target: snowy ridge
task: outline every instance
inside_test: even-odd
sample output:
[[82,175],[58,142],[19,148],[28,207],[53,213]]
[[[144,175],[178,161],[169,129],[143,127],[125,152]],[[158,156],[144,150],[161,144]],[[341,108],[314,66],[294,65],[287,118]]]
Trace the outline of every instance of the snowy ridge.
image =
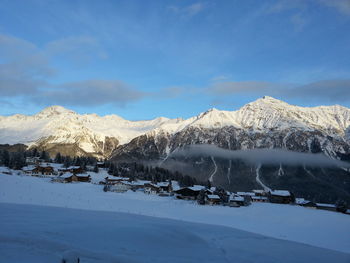
[[128,143],[133,139],[141,135],[146,134],[156,137],[165,134],[171,135],[191,127],[202,129],[209,129],[227,127],[232,127],[253,132],[262,132],[291,130],[318,131],[334,136],[349,140],[350,128],[350,109],[342,106],[322,106],[309,108],[294,106],[273,98],[266,96],[251,103],[247,104],[237,111],[222,111],[215,109],[211,109],[194,117],[184,120],[180,118],[170,119],[162,117],[145,121],[130,121],[116,115],[107,115],[102,117],[95,114],[87,114],[81,115],[60,106],[51,106],[32,116],[20,115],[6,116],[0,116],[0,144],[7,144],[23,143],[30,146],[44,142],[48,144],[76,144],[87,153],[98,152],[103,152],[103,146],[109,137],[117,140],[119,146]]

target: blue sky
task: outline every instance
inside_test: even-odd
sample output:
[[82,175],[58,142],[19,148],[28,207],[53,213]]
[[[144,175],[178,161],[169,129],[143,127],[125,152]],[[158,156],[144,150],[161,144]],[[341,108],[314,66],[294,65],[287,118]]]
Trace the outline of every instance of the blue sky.
[[131,120],[149,119],[159,116],[187,118],[213,107],[225,110],[233,110],[264,95],[269,95],[297,105],[308,106],[339,104],[350,107],[350,0],[321,0],[253,1],[247,0],[193,1],[187,0],[169,1],[165,0],[153,1],[94,1],[36,1],[0,0],[0,115],[18,113],[34,114],[49,105],[61,105],[81,113],[96,113],[102,115],[114,113]]

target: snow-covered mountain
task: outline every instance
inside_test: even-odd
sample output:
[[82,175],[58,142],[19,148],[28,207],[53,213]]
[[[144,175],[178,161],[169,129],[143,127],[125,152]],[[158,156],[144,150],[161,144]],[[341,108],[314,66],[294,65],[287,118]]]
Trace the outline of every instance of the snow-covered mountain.
[[163,117],[145,121],[128,121],[116,115],[100,116],[93,114],[81,115],[59,106],[52,106],[32,116],[16,115],[0,118],[0,144],[11,144],[20,143],[46,150],[52,155],[59,152],[64,155],[90,155],[107,158],[116,161],[149,162],[193,176],[202,181],[210,180],[212,184],[236,191],[261,188],[263,183],[266,187],[290,189],[300,196],[317,201],[332,202],[340,197],[350,201],[350,171],[340,168],[308,167],[304,164],[299,167],[291,167],[284,163],[269,165],[262,163],[248,164],[238,160],[223,160],[208,153],[207,157],[174,157],[172,153],[185,146],[195,144],[213,144],[225,149],[238,150],[261,148],[276,148],[307,153],[323,153],[331,158],[350,161],[350,109],[340,106],[298,107],[270,97],[263,97],[235,111],[223,111],[212,109],[188,119],[168,119]]
[[128,121],[116,115],[109,115],[101,117],[95,114],[80,115],[73,111],[64,108],[60,106],[53,106],[45,109],[37,114],[31,116],[23,115],[15,115],[7,117],[3,116],[0,117],[0,143],[5,144],[14,144],[19,143],[28,145],[30,147],[38,147],[47,150],[52,153],[61,150],[62,153],[74,155],[79,155],[90,154],[101,157],[108,157],[111,153],[118,145],[127,143],[132,139],[149,131],[154,129],[164,123],[175,121],[162,117],[147,121]]
[[[270,143],[271,139],[265,140],[278,133],[284,133],[287,137],[296,131],[307,133],[321,133],[323,137],[330,136],[336,140],[336,145],[340,142],[348,145],[350,134],[350,109],[340,106],[324,106],[309,108],[294,106],[273,98],[266,96],[248,104],[236,111],[222,111],[215,109],[211,109],[194,117],[187,119],[170,119],[162,117],[146,121],[128,121],[116,115],[109,115],[101,117],[95,114],[88,114],[82,115],[59,106],[48,107],[37,114],[30,116],[24,115],[0,116],[0,143],[5,144],[23,143],[29,146],[38,146],[53,152],[56,150],[70,147],[69,154],[90,154],[108,157],[117,146],[126,145],[136,138],[143,138],[142,136],[158,138],[178,137],[182,134],[188,134],[190,130],[209,135],[213,132],[217,136],[224,136],[224,130],[233,129],[244,137],[259,134],[259,138],[255,138],[255,142],[242,141],[237,148],[271,147],[278,146]],[[344,146],[336,146],[335,150],[324,141],[321,143],[329,148],[324,150],[331,155],[335,152],[346,153]],[[281,146],[288,148],[285,138]],[[168,144],[167,151],[171,150]],[[307,144],[312,144],[309,139]],[[221,131],[223,134],[216,134]]]

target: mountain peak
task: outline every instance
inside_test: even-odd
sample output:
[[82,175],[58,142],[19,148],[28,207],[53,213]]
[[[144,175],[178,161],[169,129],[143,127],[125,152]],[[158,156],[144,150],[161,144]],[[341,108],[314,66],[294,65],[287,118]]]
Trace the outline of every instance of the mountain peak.
[[288,106],[289,104],[281,100],[274,98],[270,96],[264,96],[261,98],[257,99],[257,100],[247,104],[248,105],[256,105],[261,106],[265,105],[270,107],[271,105],[276,106]]
[[36,115],[46,116],[50,116],[64,114],[74,114],[75,112],[71,110],[65,108],[61,106],[55,105],[45,108]]

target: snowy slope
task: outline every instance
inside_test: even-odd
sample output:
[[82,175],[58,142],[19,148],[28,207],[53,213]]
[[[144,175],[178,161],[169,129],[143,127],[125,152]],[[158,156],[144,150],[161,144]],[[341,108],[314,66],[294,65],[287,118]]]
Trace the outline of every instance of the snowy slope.
[[110,155],[111,149],[106,153],[105,146],[112,138],[115,142],[108,148],[128,143],[133,139],[144,134],[154,136],[166,134],[171,135],[190,128],[209,129],[215,129],[225,127],[230,127],[257,132],[283,131],[288,130],[317,131],[347,140],[349,139],[350,123],[350,109],[339,106],[324,106],[309,108],[294,106],[270,97],[264,97],[248,104],[236,111],[223,111],[212,109],[191,118],[184,120],[180,118],[174,119],[169,119],[162,117],[147,121],[128,121],[116,115],[109,115],[101,117],[95,114],[80,115],[72,111],[59,106],[53,106],[45,109],[39,113],[31,116],[17,115],[6,117],[0,115],[0,144],[12,144],[19,143],[42,146],[61,144],[76,144],[79,148],[88,153],[101,153],[106,156]]
[[350,239],[348,235],[350,231],[350,216],[338,213],[309,209],[297,206],[262,203],[255,203],[248,207],[234,208],[219,206],[201,206],[189,201],[177,200],[171,197],[161,197],[153,195],[146,195],[141,192],[130,192],[122,194],[101,191],[103,186],[84,183],[69,184],[51,183],[49,179],[4,175],[0,175],[0,203],[25,204],[51,206],[89,210],[109,211],[120,212],[201,223],[224,226],[251,232],[275,238],[298,242],[314,246],[350,253]]
[[[0,203],[2,214],[0,218],[0,262],[53,263],[61,263],[63,258],[70,260],[79,257],[81,263],[121,263],[125,262],[160,263],[166,262],[173,263],[195,263],[230,262],[245,263],[249,262],[262,263],[296,262],[301,263],[316,262],[320,263],[337,262],[349,262],[350,254],[315,247],[293,242],[276,239],[231,228],[143,216],[124,213],[93,211],[26,205],[17,205]],[[66,261],[69,263],[78,261]]]

